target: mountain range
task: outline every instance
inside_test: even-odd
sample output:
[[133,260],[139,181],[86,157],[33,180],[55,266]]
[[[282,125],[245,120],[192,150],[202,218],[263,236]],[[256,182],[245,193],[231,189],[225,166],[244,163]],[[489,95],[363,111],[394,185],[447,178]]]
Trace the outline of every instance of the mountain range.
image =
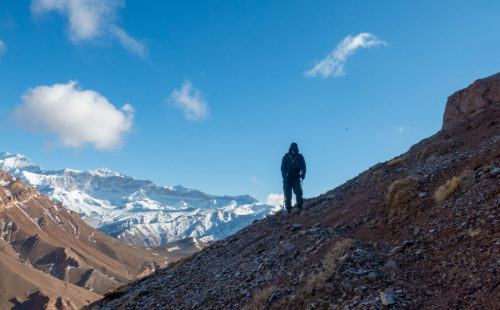
[[[132,280],[143,277],[178,259],[180,255],[171,251],[159,249],[147,249],[130,245],[88,226],[74,211],[67,210],[62,204],[51,201],[37,189],[28,185],[24,181],[0,170],[0,309],[44,309],[52,307],[56,309],[76,309],[98,298],[106,292]],[[200,250],[186,247],[184,253]],[[189,239],[183,242],[189,244]]]
[[45,170],[21,154],[0,153],[0,170],[6,171],[15,177],[23,179],[26,183],[37,188],[54,201],[60,202],[68,209],[77,212],[85,222],[103,232],[135,246],[152,247],[189,238],[196,238],[206,242],[221,239],[232,234],[256,220],[278,211],[282,206],[264,204],[247,195],[233,196],[224,196],[210,195],[200,191],[179,186],[158,186],[150,181],[136,179],[105,168],[83,171],[70,169],[54,170]]

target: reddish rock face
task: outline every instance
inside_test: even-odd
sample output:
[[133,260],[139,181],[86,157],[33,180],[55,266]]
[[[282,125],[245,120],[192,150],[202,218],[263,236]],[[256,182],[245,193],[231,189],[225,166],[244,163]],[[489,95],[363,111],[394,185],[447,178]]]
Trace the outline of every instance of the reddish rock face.
[[456,92],[448,98],[448,101],[445,110],[442,128],[444,130],[449,129],[461,124],[466,124],[471,117],[483,111],[488,108],[492,108],[493,105],[500,106],[500,73],[495,74],[495,75],[482,79],[477,80],[467,88]]

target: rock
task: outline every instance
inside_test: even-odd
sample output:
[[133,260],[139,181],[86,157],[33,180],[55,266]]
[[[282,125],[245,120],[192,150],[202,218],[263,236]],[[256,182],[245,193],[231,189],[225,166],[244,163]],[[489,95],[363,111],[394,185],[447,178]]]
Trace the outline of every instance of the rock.
[[401,246],[397,246],[395,247],[390,251],[391,255],[395,255],[401,253],[403,251],[403,247]]
[[279,292],[274,292],[270,297],[268,301],[270,303],[275,301],[279,299],[280,297],[280,296]]
[[418,198],[423,198],[428,194],[424,192],[419,192],[418,196],[420,197]]
[[298,230],[303,227],[301,226],[303,225],[297,224],[293,224],[292,229],[293,231]]
[[398,266],[396,262],[392,260],[388,260],[384,266],[385,270],[390,273],[396,273],[398,270]]
[[389,306],[395,304],[395,301],[392,295],[393,294],[391,294],[387,292],[380,292],[380,299],[383,304],[387,306]]
[[[410,246],[414,245],[415,243],[415,241],[411,240],[405,240],[402,244],[402,248],[405,249]],[[420,229],[417,230],[420,231]]]
[[371,281],[373,281],[377,279],[377,274],[374,272],[369,272],[366,276],[367,279]]
[[444,130],[449,129],[461,124],[467,123],[471,117],[498,103],[500,100],[500,73],[495,74],[495,75],[482,79],[477,80],[472,84],[466,88],[456,92],[448,98],[443,119],[442,129]]
[[308,254],[309,254],[315,250],[317,248],[314,246],[312,246],[310,247],[306,250],[307,255]]

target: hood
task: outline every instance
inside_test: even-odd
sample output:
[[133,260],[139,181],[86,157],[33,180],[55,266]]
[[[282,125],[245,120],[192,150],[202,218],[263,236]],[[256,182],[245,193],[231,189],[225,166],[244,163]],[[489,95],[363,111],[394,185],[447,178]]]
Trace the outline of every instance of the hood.
[[293,142],[294,143],[291,143],[289,150],[290,153],[293,149],[298,155],[299,151],[297,143]]

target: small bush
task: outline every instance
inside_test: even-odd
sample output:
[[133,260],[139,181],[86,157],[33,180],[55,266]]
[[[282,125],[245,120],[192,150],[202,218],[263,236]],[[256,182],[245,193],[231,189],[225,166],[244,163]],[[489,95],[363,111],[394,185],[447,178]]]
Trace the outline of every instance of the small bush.
[[451,180],[446,181],[446,183],[442,185],[436,190],[434,194],[434,198],[437,202],[441,202],[447,200],[458,188],[460,184],[460,179],[459,177],[453,176]]
[[313,295],[317,292],[324,290],[326,282],[334,275],[339,262],[339,258],[345,254],[348,249],[352,247],[352,239],[345,239],[334,245],[326,254],[322,261],[322,270],[318,273],[309,277],[306,283],[305,289],[308,296]]
[[264,309],[268,305],[271,295],[275,292],[277,288],[276,285],[272,285],[261,289],[254,294],[253,295],[252,299],[245,309]]
[[402,155],[404,156],[400,156],[393,159],[387,162],[387,165],[390,166],[394,166],[399,164],[405,160],[407,156],[408,155]]
[[386,201],[391,211],[392,212],[405,207],[417,196],[418,179],[414,177],[408,176],[408,177],[392,182],[388,188],[388,193],[386,197]]
[[459,189],[463,190],[473,183],[474,182],[474,178],[473,175],[474,171],[470,169],[463,170],[459,177],[460,180]]
[[372,182],[378,182],[382,180],[383,179],[385,175],[385,171],[381,169],[372,173],[370,180]]
[[441,141],[429,145],[429,146],[417,154],[417,159],[418,161],[425,160],[431,160],[441,155],[452,152],[454,147],[454,143],[452,139],[449,139]]

